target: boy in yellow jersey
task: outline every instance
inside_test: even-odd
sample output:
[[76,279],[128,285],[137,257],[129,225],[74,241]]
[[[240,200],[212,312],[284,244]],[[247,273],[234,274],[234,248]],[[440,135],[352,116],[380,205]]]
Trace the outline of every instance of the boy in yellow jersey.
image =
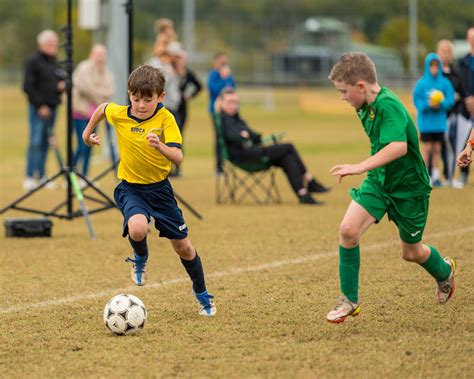
[[134,259],[126,258],[132,264],[131,275],[134,282],[140,286],[146,284],[146,266],[148,258],[147,235],[149,222],[154,219],[156,229],[160,231],[160,236],[169,239],[193,283],[193,290],[200,307],[199,314],[206,316],[214,316],[216,312],[213,296],[207,293],[201,260],[188,237],[188,229],[175,199],[172,187],[167,177],[171,168],[171,162],[178,166],[184,158],[181,150],[182,138],[173,116],[163,105],[165,79],[161,70],[145,65],[137,68],[130,75],[128,81],[128,89],[131,106],[123,106],[113,103],[104,103],[98,106],[83,133],[83,140],[88,146],[99,145],[101,140],[93,131],[99,122],[106,118],[109,123],[115,127],[118,141],[118,147],[121,159],[117,175],[121,182],[114,191],[115,200],[124,217],[123,230],[123,237],[127,236],[134,251]]
[[393,92],[377,83],[375,64],[364,53],[352,52],[343,55],[334,66],[329,74],[329,78],[340,92],[342,98],[355,108],[370,142],[371,156],[360,163],[336,165],[330,170],[332,174],[339,177],[339,183],[346,175],[359,175],[367,172],[367,176],[358,189],[349,190],[352,200],[345,214],[339,229],[339,262],[340,284],[342,294],[335,308],[327,314],[327,320],[336,323],[343,322],[347,316],[359,314],[361,309],[358,298],[358,277],[360,265],[359,241],[364,232],[373,224],[379,222],[386,213],[398,228],[404,260],[420,264],[437,282],[436,294],[439,303],[446,303],[454,291],[454,281],[455,261],[449,258],[443,258],[434,247],[422,243],[423,232],[427,221],[430,187],[428,174],[419,150],[417,130],[409,114],[399,99]]

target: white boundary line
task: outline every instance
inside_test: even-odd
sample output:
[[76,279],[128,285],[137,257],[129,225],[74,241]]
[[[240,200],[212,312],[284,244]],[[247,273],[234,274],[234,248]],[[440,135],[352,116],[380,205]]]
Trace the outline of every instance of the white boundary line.
[[[32,303],[19,304],[11,307],[0,310],[0,314],[7,314],[34,309],[67,304],[87,300],[91,300],[120,293],[126,293],[136,291],[138,287],[134,285],[128,287],[105,290],[93,293],[84,294]],[[338,255],[336,251],[331,251],[299,258],[284,260],[280,260],[254,266],[237,268],[226,271],[220,271],[211,273],[206,275],[207,278],[218,278],[273,269],[285,266],[295,265],[312,262],[325,258],[334,257]],[[174,279],[153,283],[139,288],[145,290],[152,289],[188,282],[189,277],[180,277]],[[463,234],[469,232],[474,231],[474,226],[465,228],[435,233],[427,235],[427,239],[451,235]],[[376,250],[393,244],[400,241],[397,239],[365,246],[361,247],[363,252]]]

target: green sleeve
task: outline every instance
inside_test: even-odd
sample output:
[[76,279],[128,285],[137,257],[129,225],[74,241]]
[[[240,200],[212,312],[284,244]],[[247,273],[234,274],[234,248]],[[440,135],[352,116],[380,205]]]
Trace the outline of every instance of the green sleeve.
[[382,115],[382,124],[381,122],[379,141],[381,145],[386,145],[392,142],[407,142],[407,127],[408,121],[406,112],[402,105],[394,103],[395,104],[390,103],[383,108]]

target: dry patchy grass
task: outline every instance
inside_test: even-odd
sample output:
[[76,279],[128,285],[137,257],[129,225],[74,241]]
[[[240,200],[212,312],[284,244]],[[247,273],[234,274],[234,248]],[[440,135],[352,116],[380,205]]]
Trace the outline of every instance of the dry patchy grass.
[[[324,207],[299,207],[282,173],[277,176],[283,197],[283,205],[261,207],[249,204],[217,206],[214,201],[214,185],[211,131],[203,97],[192,105],[190,123],[186,136],[186,159],[183,179],[173,181],[175,190],[204,214],[204,221],[199,221],[183,208],[191,232],[190,236],[203,258],[210,291],[217,297],[218,316],[212,320],[198,317],[188,282],[172,284],[173,279],[186,277],[168,242],[150,234],[150,287],[130,287],[129,268],[122,260],[131,252],[127,242],[120,237],[122,218],[116,209],[92,215],[92,220],[98,239],[90,241],[83,218],[67,221],[54,219],[53,239],[0,239],[0,366],[4,377],[286,377],[469,377],[472,372],[474,338],[472,244],[472,187],[461,190],[443,188],[433,192],[426,240],[459,260],[458,290],[449,305],[440,306],[435,303],[433,281],[420,267],[401,261],[396,228],[386,220],[370,229],[362,241],[361,296],[363,307],[361,316],[339,325],[328,324],[323,318],[338,296],[337,229],[349,200],[347,190],[360,182],[361,178],[350,178],[337,187],[327,171],[333,164],[362,160],[370,149],[356,118],[339,99],[336,91],[313,92],[314,108],[322,111],[305,113],[298,108],[301,92],[294,90],[273,92],[274,111],[262,108],[263,91],[244,90],[243,115],[255,129],[267,132],[285,130],[301,151],[307,164],[323,182],[333,185],[333,191],[324,197]],[[0,202],[3,206],[21,195],[26,139],[25,104],[17,88],[2,88],[1,93],[0,163],[2,168]],[[131,292],[144,300],[149,312],[148,324],[140,335],[121,338],[111,336],[102,324],[102,309],[109,298],[121,291]],[[64,190],[41,192],[27,204],[48,209],[64,198]],[[100,187],[110,195],[117,181],[110,175],[101,180]],[[108,166],[96,152],[93,174]],[[58,125],[59,140],[64,139],[64,115]],[[51,174],[57,169],[51,154],[49,165]],[[20,216],[19,212],[9,211],[3,217]]]

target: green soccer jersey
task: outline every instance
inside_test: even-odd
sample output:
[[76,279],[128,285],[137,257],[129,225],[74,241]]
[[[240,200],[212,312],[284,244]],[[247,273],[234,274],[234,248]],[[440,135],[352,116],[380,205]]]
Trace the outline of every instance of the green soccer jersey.
[[408,112],[399,99],[393,92],[386,88],[382,87],[374,102],[359,109],[357,113],[370,140],[371,150],[371,155],[375,154],[391,142],[407,142],[407,154],[383,166],[368,171],[368,180],[376,180],[387,194],[396,198],[407,198],[427,194],[431,191],[428,173],[420,153],[417,130]]

